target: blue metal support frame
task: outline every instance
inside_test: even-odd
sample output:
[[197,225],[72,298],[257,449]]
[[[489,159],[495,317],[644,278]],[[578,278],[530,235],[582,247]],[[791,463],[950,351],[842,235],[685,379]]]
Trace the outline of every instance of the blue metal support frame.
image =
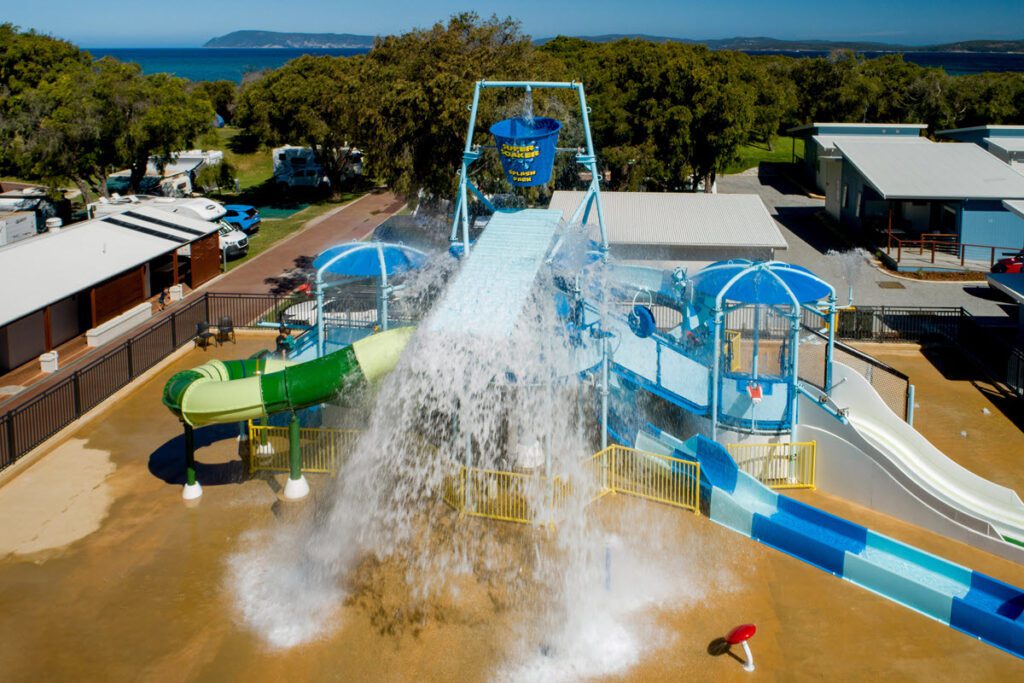
[[490,147],[473,144],[481,90],[497,88],[523,89],[529,92],[535,89],[567,89],[576,91],[578,98],[585,139],[585,150],[558,148],[558,152],[576,152],[576,161],[591,172],[590,184],[579,206],[573,214],[570,222],[587,221],[592,209],[596,209],[599,229],[602,255],[606,258],[608,250],[607,236],[600,194],[600,179],[589,119],[589,113],[583,83],[574,82],[510,81],[476,81],[470,112],[470,117],[459,174],[459,178],[450,238],[452,245],[459,241],[461,231],[462,255],[468,256],[470,248],[469,230],[468,191],[470,191],[493,211],[494,207],[468,179],[468,169],[482,154],[482,149]]

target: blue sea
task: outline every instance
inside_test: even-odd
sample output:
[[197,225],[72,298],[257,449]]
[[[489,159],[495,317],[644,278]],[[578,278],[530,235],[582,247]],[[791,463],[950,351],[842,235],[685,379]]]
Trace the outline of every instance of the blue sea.
[[[157,48],[92,48],[88,50],[94,57],[111,56],[123,61],[138,62],[146,73],[166,72],[195,81],[206,80],[229,80],[240,82],[246,73],[276,68],[295,58],[305,54],[340,56],[348,56],[367,53],[369,48],[329,49],[313,49]],[[904,52],[905,60],[924,66],[944,68],[950,74],[959,75],[989,71],[1024,71],[1024,54]],[[756,51],[749,54],[774,54],[795,57],[827,56],[828,52],[808,51]],[[875,57],[885,53],[865,52],[866,57]]]

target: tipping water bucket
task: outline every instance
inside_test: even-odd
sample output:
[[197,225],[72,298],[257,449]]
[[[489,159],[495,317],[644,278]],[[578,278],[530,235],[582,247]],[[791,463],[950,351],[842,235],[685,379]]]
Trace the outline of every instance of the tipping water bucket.
[[518,117],[499,121],[489,129],[495,139],[503,169],[509,182],[515,186],[526,187],[543,185],[550,181],[561,123],[557,120],[544,117],[529,119]]

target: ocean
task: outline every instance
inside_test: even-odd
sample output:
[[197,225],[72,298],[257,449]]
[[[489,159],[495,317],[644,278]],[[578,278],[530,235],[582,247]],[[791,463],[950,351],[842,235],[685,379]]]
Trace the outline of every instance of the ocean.
[[[341,56],[348,56],[367,53],[369,48],[321,49],[165,48],[92,48],[88,50],[94,57],[111,56],[123,61],[138,62],[146,73],[167,72],[193,81],[208,80],[229,80],[240,82],[246,73],[276,68],[295,58],[305,54]],[[944,68],[949,74],[960,75],[990,71],[1024,71],[1024,54],[940,52],[904,52],[905,60],[924,66]],[[748,54],[771,54],[798,57],[828,56],[826,51],[755,51]],[[866,57],[875,57],[885,53],[865,52]]]

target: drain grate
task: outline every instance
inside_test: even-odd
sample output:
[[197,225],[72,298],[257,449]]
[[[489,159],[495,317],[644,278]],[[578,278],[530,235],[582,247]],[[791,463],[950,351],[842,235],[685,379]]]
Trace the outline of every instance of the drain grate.
[[890,281],[877,281],[879,288],[886,289],[905,289],[905,285],[899,282],[890,280]]

